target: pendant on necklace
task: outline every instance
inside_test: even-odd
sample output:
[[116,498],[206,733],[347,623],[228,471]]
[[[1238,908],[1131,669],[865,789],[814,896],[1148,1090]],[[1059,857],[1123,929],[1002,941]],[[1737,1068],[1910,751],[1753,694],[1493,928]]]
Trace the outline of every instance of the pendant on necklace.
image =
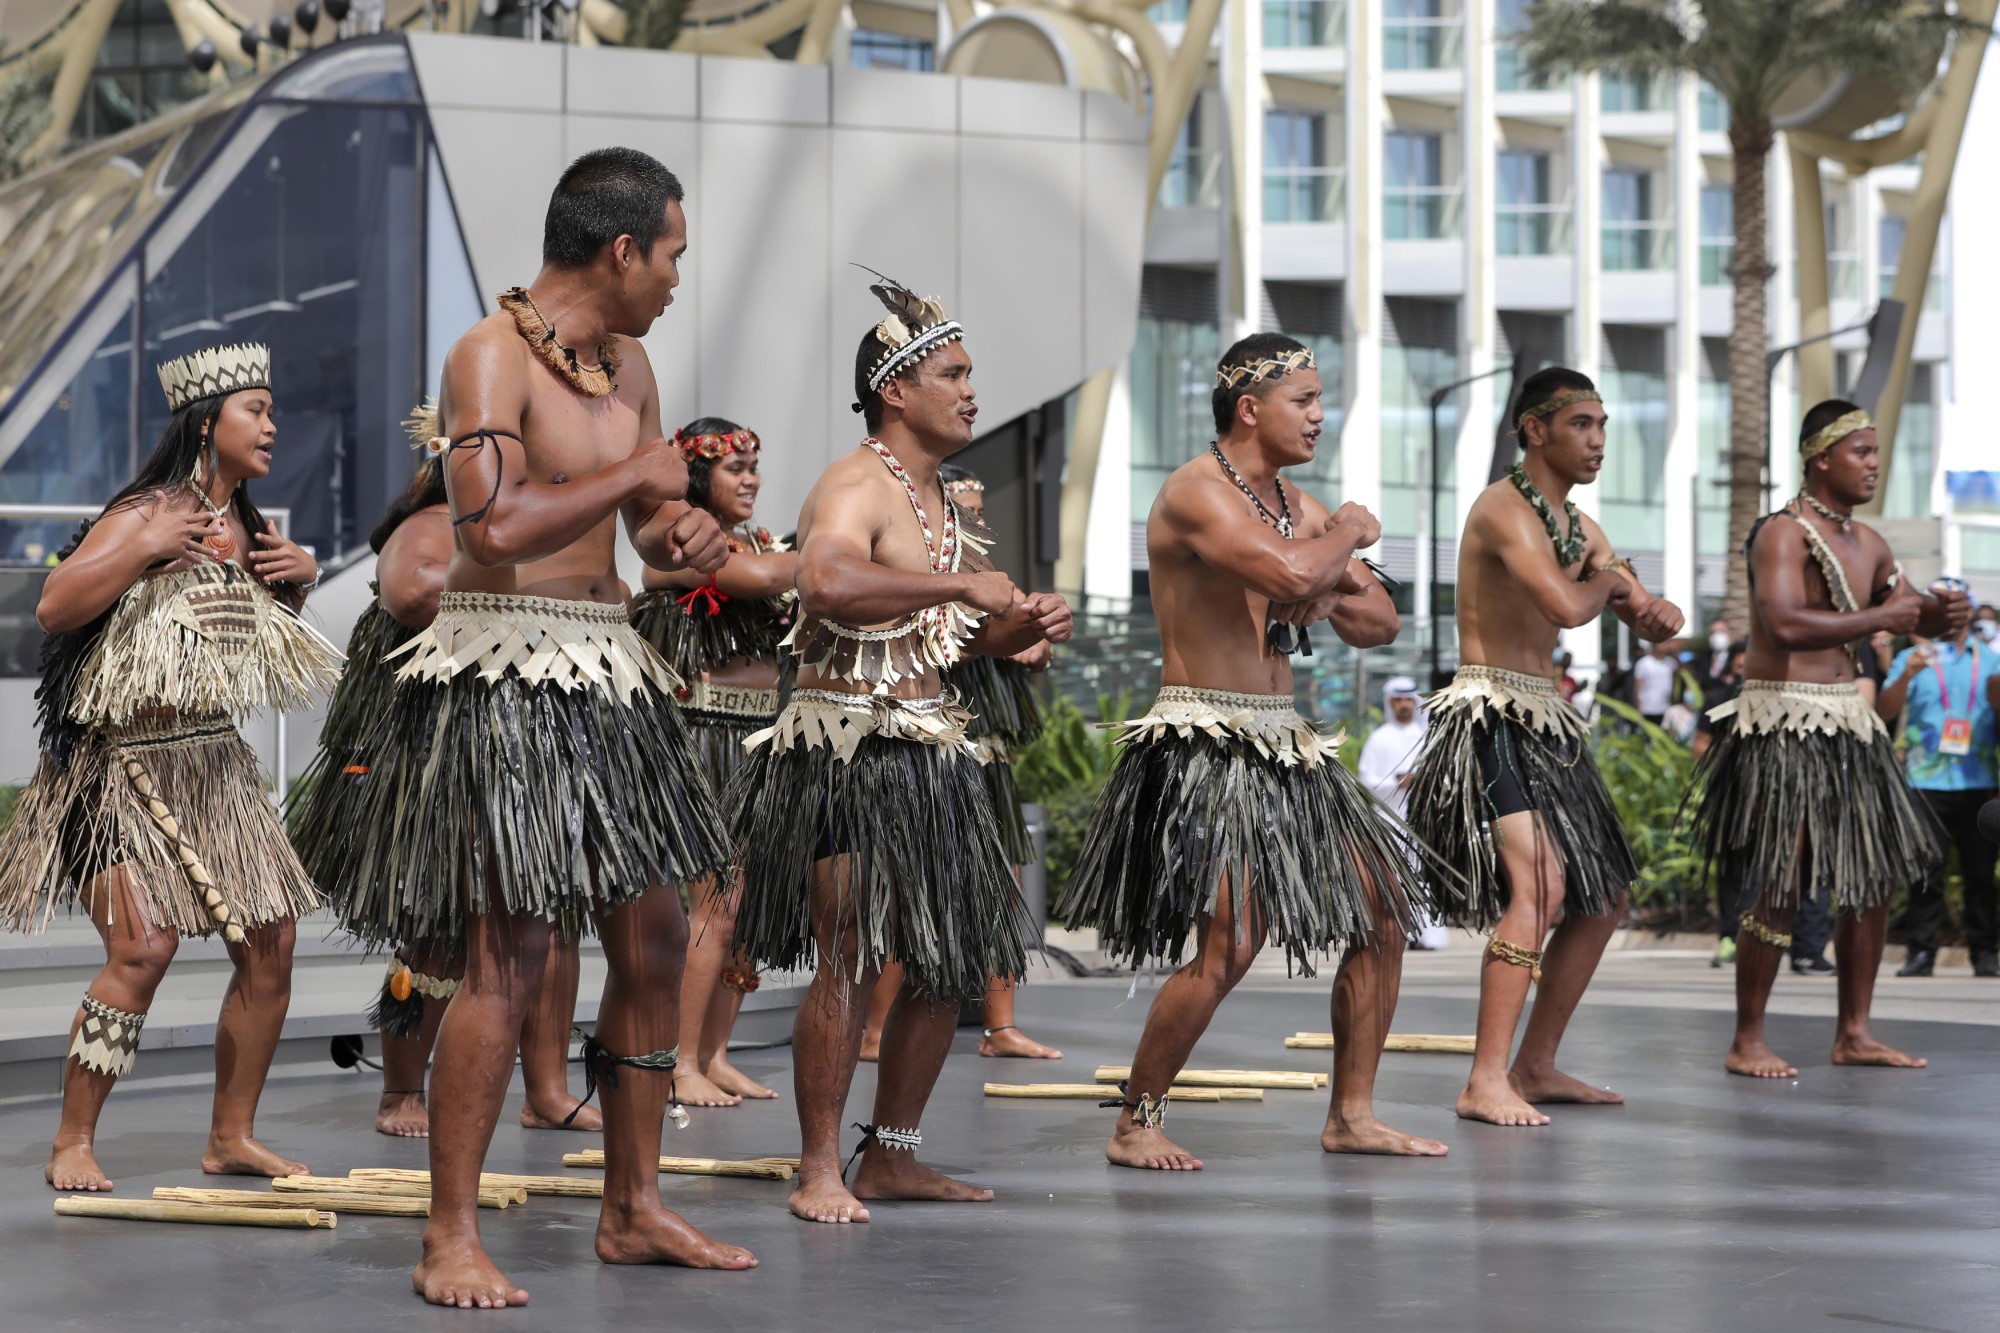
[[204,543],[214,554],[219,561],[227,561],[233,558],[237,550],[236,541],[226,532],[205,537]]

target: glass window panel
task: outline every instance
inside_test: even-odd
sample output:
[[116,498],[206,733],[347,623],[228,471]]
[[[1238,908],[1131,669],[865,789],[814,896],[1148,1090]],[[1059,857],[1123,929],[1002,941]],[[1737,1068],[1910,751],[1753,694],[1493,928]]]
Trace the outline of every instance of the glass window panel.
[[[272,473],[254,488],[261,504],[293,510],[293,537],[330,559],[357,546],[411,467],[400,423],[422,391],[418,318],[422,277],[422,120],[415,108],[381,105],[310,104],[294,106],[247,152],[235,152],[246,125],[223,147],[236,171],[148,275],[145,317],[148,364],[220,341],[261,341],[273,348],[274,396],[280,424]],[[165,401],[156,393],[141,395],[141,441],[155,438],[166,420]]]
[[1201,451],[1214,437],[1211,399],[1220,347],[1217,325],[1141,317],[1132,358],[1132,512],[1136,521],[1148,513],[1167,475]]
[[1609,416],[1604,467],[1598,481],[1601,523],[1608,532],[1617,533],[1620,551],[1664,551],[1664,483],[1668,428],[1667,377],[1657,373],[1606,368],[1600,378]]
[[[1393,344],[1382,347],[1383,369],[1381,430],[1382,506],[1378,514],[1385,534],[1410,538],[1418,534],[1418,510],[1427,495],[1428,469],[1423,466],[1431,440],[1429,393],[1436,386],[1458,379],[1457,355],[1453,350]],[[1455,473],[1455,453],[1459,414],[1457,394],[1439,406],[1439,435],[1442,443],[1437,472],[1448,488]],[[1440,513],[1446,523],[1451,522],[1452,502],[1440,501]]]
[[930,72],[933,67],[933,43],[886,32],[858,29],[850,37],[850,64],[857,69],[897,69],[915,72]]

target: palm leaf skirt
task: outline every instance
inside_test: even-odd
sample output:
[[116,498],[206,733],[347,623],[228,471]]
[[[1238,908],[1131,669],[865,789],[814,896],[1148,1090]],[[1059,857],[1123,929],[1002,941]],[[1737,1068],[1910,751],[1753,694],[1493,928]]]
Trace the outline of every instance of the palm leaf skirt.
[[1492,929],[1512,897],[1500,868],[1491,826],[1497,814],[1492,795],[1499,773],[1485,771],[1480,757],[1482,749],[1507,768],[1563,864],[1565,914],[1597,915],[1617,909],[1638,874],[1636,860],[1588,745],[1588,730],[1581,716],[1543,679],[1487,668],[1462,667],[1455,682],[1428,699],[1429,726],[1408,790],[1409,823],[1415,836],[1464,875],[1464,891],[1439,898],[1438,915],[1447,924],[1479,930]]
[[[741,900],[735,933],[738,947],[762,966],[786,969],[816,965],[810,898],[815,866],[836,855],[833,910],[842,926],[856,932],[860,970],[899,960],[918,990],[944,1000],[975,1002],[986,994],[990,978],[1019,976],[1037,931],[1023,903],[995,823],[993,802],[969,748],[956,731],[930,741],[877,733],[801,739],[795,729],[781,744],[765,733],[752,745],[725,798],[731,832],[743,850]],[[801,690],[776,725],[781,733],[820,692]]]
[[296,842],[347,930],[372,945],[462,940],[465,912],[501,911],[553,920],[565,936],[588,932],[594,912],[632,900],[655,885],[680,885],[727,869],[733,860],[703,765],[673,704],[658,690],[641,689],[625,704],[598,688],[576,688],[466,671],[445,680],[405,679],[361,747],[371,758],[366,773],[332,776],[345,790],[313,800],[294,822]]
[[151,926],[204,937],[220,929],[192,878],[181,848],[191,851],[235,923],[248,928],[312,912],[320,905],[319,895],[287,838],[252,751],[229,718],[167,720],[88,730],[64,767],[45,755],[0,838],[0,919],[16,930],[38,929],[59,907],[76,912],[88,881],[107,868],[123,865],[138,909]]
[[1897,890],[1922,880],[1945,856],[1945,836],[1927,807],[1913,796],[1886,731],[1852,687],[1748,681],[1737,699],[1714,710],[1714,741],[1698,767],[1686,805],[1693,839],[1709,863],[1733,864],[1759,903],[1795,909],[1802,889],[1830,888],[1836,908],[1858,911],[1887,903]]
[[[1239,929],[1253,918],[1244,911],[1253,898],[1271,939],[1303,975],[1314,975],[1316,957],[1369,941],[1379,931],[1413,932],[1428,880],[1450,876],[1431,856],[1410,842],[1407,831],[1334,757],[1338,738],[1318,737],[1292,709],[1289,697],[1229,696],[1207,691],[1165,690],[1149,715],[1132,722],[1055,915],[1073,927],[1095,928],[1105,953],[1135,963],[1154,958],[1178,966],[1191,931],[1216,909],[1225,882]],[[1170,712],[1174,698],[1193,712]]]

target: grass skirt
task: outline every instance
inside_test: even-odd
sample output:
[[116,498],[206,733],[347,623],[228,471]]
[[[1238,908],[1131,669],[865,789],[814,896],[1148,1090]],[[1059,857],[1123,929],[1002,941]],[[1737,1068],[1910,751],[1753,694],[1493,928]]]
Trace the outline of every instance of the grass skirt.
[[[260,774],[255,754],[226,716],[91,728],[64,768],[45,756],[0,839],[0,914],[13,930],[39,929],[59,907],[77,911],[81,893],[93,876],[123,863],[139,910],[153,927],[204,937],[220,929],[201,899],[161,818],[162,810],[198,858],[235,922],[247,928],[311,912],[321,904],[312,882],[292,850]],[[159,804],[159,812],[140,793],[134,763]]]
[[732,686],[716,686],[698,682],[684,692],[680,713],[712,788],[718,796],[726,790],[735,773],[746,761],[745,741],[772,725],[779,710],[778,691]]
[[989,976],[1018,977],[1035,933],[997,834],[991,801],[963,732],[964,716],[934,700],[912,701],[798,689],[774,725],[756,736],[726,798],[732,835],[745,851],[736,945],[762,966],[781,968],[812,966],[817,958],[811,918],[811,878],[815,863],[840,853],[850,857],[835,907],[842,921],[856,929],[862,969],[900,960],[918,990],[945,1000],[976,1002],[986,995]]
[[462,940],[465,912],[500,911],[549,919],[566,935],[586,933],[594,912],[632,900],[657,884],[678,885],[727,868],[732,859],[700,759],[669,697],[675,681],[658,657],[629,627],[622,608],[544,598],[446,592],[435,623],[406,644],[394,697],[360,745],[371,763],[338,799],[314,800],[295,828],[300,846],[347,930],[371,944]]
[[1944,838],[1928,808],[1912,795],[1884,725],[1852,684],[1818,684],[1747,680],[1737,698],[1712,710],[1715,740],[1699,765],[1689,797],[1692,835],[1710,863],[1732,863],[1760,903],[1789,909],[1798,906],[1801,888],[1831,887],[1836,908],[1857,911],[1886,903],[1899,888],[1919,882],[1945,858]]
[[1235,921],[1248,928],[1246,905],[1253,893],[1269,936],[1304,975],[1314,975],[1314,957],[1369,940],[1377,929],[1413,932],[1426,894],[1422,880],[1441,871],[1424,857],[1425,876],[1413,865],[1406,830],[1338,761],[1339,736],[1324,736],[1296,713],[1291,696],[1263,696],[1167,686],[1145,716],[1125,723],[1121,752],[1091,822],[1074,872],[1054,914],[1073,927],[1095,928],[1104,952],[1136,963],[1154,957],[1176,967],[1200,919],[1214,912],[1226,876]]
[[1498,922],[1510,899],[1492,838],[1493,801],[1477,755],[1483,744],[1495,750],[1555,845],[1565,870],[1565,913],[1596,915],[1615,909],[1637,876],[1636,862],[1610,796],[1590,754],[1587,723],[1546,678],[1481,666],[1461,666],[1451,684],[1428,698],[1429,728],[1407,793],[1411,830],[1422,843],[1465,876],[1464,891],[1436,903],[1442,921],[1484,931]]

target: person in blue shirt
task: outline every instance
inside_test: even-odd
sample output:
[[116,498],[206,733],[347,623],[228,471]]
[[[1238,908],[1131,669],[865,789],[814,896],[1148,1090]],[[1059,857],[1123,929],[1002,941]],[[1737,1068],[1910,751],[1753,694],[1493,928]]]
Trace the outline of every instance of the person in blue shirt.
[[[1896,657],[1878,699],[1878,711],[1894,731],[1899,716],[1910,785],[1927,804],[1956,847],[1965,886],[1964,921],[1974,974],[1983,977],[2000,977],[2000,930],[1996,930],[1995,845],[1978,834],[1976,813],[1996,792],[1996,709],[2000,709],[2000,646],[1963,631],[1953,638],[1928,641],[1920,638]],[[1936,962],[1938,929],[1945,919],[1945,869],[1940,866],[1912,889],[1906,920],[1908,952],[1898,976],[1931,976]]]

